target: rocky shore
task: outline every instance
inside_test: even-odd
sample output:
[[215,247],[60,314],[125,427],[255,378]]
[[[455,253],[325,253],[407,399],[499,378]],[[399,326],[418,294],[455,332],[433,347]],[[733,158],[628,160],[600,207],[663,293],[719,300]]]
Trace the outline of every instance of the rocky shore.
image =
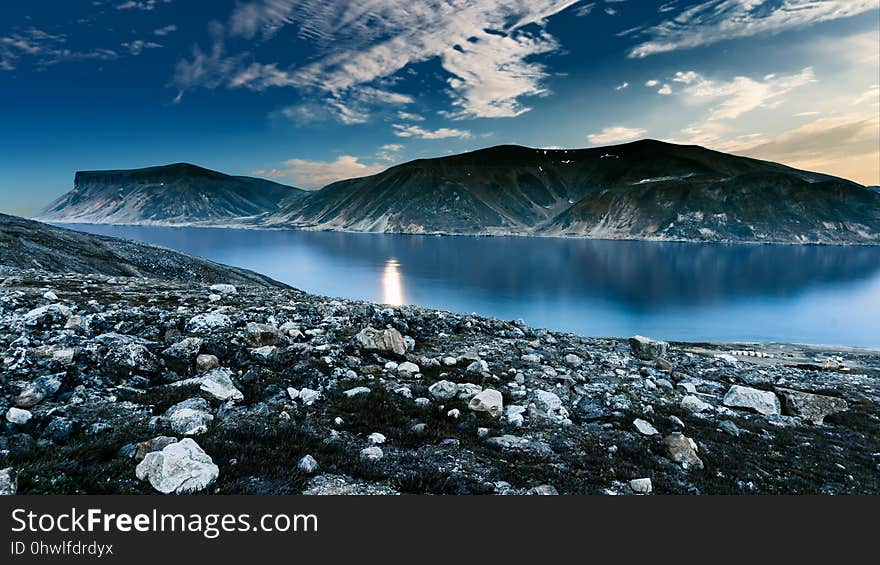
[[46,272],[0,266],[0,415],[0,492],[71,494],[123,493],[328,494],[880,494],[880,352],[840,348],[666,343],[647,338],[594,339],[530,328],[526,324],[412,307],[391,307],[319,297],[291,289]]

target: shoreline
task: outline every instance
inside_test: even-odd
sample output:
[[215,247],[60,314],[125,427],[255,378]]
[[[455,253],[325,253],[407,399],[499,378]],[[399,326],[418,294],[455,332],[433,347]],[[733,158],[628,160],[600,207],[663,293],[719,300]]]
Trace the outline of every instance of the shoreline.
[[[645,341],[639,348],[623,339],[591,338],[533,328],[520,323],[409,306],[395,307],[315,296],[297,290],[226,286],[92,275],[63,275],[6,269],[0,275],[0,336],[5,374],[0,399],[8,423],[0,440],[0,465],[16,475],[19,493],[150,493],[174,483],[152,464],[160,458],[184,457],[173,445],[194,442],[211,463],[202,465],[204,483],[196,491],[223,494],[526,494],[534,491],[573,494],[709,494],[879,494],[876,473],[880,448],[880,351],[781,344],[766,346]],[[821,366],[831,358],[838,364],[832,369]]]

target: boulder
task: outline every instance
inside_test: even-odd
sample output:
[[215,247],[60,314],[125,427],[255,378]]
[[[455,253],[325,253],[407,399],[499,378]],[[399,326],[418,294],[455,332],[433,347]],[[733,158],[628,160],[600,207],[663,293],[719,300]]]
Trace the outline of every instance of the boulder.
[[568,354],[564,356],[564,360],[565,364],[573,368],[578,367],[583,364],[583,359],[577,355],[573,354]]
[[106,346],[107,350],[103,360],[105,367],[119,374],[142,373],[158,372],[159,364],[157,360],[147,347],[148,342],[136,337],[114,333],[108,333],[97,336],[94,340]]
[[12,467],[9,467],[4,469],[0,469],[0,496],[11,495],[15,495],[17,492],[17,477],[15,471]]
[[223,295],[234,295],[238,294],[237,289],[234,285],[228,284],[214,284],[209,287],[212,292]]
[[186,324],[185,329],[187,333],[199,335],[209,334],[215,331],[228,330],[233,326],[231,319],[223,313],[211,312],[213,313],[199,314],[192,317]]
[[780,402],[777,396],[773,392],[737,385],[733,385],[728,391],[722,401],[725,406],[737,408],[743,408],[751,410],[763,415],[777,415],[781,413],[780,408]]
[[209,426],[214,419],[210,406],[206,400],[202,398],[191,398],[172,406],[166,411],[165,416],[174,432],[181,435],[198,435],[207,432]]
[[365,461],[369,461],[373,462],[382,459],[384,455],[383,450],[379,447],[374,445],[370,447],[365,448],[360,451],[360,458]]
[[556,393],[539,390],[535,390],[533,398],[536,413],[540,417],[555,423],[562,423],[569,419],[569,412],[563,405],[562,401]]
[[179,442],[170,444],[159,451],[154,451],[146,454],[145,458],[136,466],[136,475],[138,479],[147,481],[158,491],[164,494],[174,493],[183,494],[203,490],[215,481],[219,475],[219,469],[195,441],[190,438],[185,438]]
[[27,410],[14,407],[10,407],[6,414],[6,420],[12,424],[21,425],[25,425],[33,416],[31,412]]
[[503,397],[499,391],[492,389],[485,389],[473,397],[468,404],[469,409],[478,412],[485,412],[489,413],[491,417],[496,418],[500,417],[503,411]]
[[647,494],[651,493],[653,489],[652,482],[650,478],[639,478],[637,479],[633,479],[629,481],[629,486],[632,491],[638,494]]
[[638,358],[642,360],[652,361],[667,356],[669,344],[667,342],[656,340],[642,336],[637,335],[629,338],[629,344],[634,355]]
[[200,377],[200,390],[204,392],[213,398],[221,402],[229,400],[236,401],[240,401],[244,399],[243,393],[236,388],[231,378],[233,372],[228,369],[224,368],[217,368],[209,371]]
[[825,417],[849,410],[846,401],[839,398],[811,393],[785,388],[777,388],[784,401],[784,412],[789,415],[795,416],[808,421],[815,425],[823,424]]
[[635,419],[633,424],[637,431],[643,435],[648,436],[658,435],[659,431],[649,422],[645,420],[641,419]]
[[403,376],[412,376],[420,373],[420,367],[414,363],[407,361],[399,364],[397,368],[398,374],[401,374]]
[[345,397],[352,398],[361,395],[368,395],[371,393],[371,389],[367,387],[363,386],[359,386],[344,391],[343,393]]
[[448,400],[457,396],[459,389],[459,385],[453,382],[446,380],[441,380],[430,386],[428,390],[433,397],[439,400]]
[[702,461],[697,454],[697,447],[695,442],[680,432],[673,432],[662,440],[665,455],[671,460],[681,466],[684,470],[697,469],[703,469],[704,466]]
[[363,349],[370,351],[378,351],[388,353],[393,353],[402,357],[410,346],[399,331],[393,328],[388,328],[380,330],[370,327],[366,327],[359,332],[356,336],[356,340]]
[[682,408],[691,412],[698,413],[711,409],[711,405],[705,402],[695,395],[687,395],[681,400],[680,405]]
[[60,389],[64,372],[59,374],[43,376],[26,385],[15,399],[15,405],[19,408],[30,408],[36,405],[46,398],[52,396]]
[[533,487],[526,492],[526,495],[555,496],[559,494],[557,490],[554,486],[545,484]]
[[272,325],[250,322],[246,324],[245,333],[245,341],[249,347],[256,348],[267,346],[275,346],[287,344],[288,340],[286,335],[278,328]]
[[300,459],[297,464],[298,470],[305,474],[309,475],[313,474],[317,471],[319,466],[317,462],[311,455],[307,454]]
[[215,355],[209,354],[199,354],[196,358],[196,368],[199,373],[206,372],[212,369],[219,367],[219,359]]
[[62,304],[50,304],[33,309],[24,314],[23,319],[25,325],[33,327],[42,327],[56,325],[66,322],[71,312],[70,308]]

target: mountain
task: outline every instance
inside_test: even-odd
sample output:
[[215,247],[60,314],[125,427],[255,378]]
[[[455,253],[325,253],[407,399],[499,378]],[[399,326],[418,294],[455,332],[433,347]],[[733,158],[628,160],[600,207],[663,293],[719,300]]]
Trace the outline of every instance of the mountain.
[[783,165],[699,148],[646,140],[610,147],[575,150],[551,150],[501,146],[453,156],[419,160],[399,165],[373,176],[337,182],[261,220],[265,225],[375,232],[538,235],[626,239],[787,242],[880,243],[880,195],[852,182],[818,173],[797,170]]
[[228,283],[283,288],[287,286],[262,275],[243,269],[223,265],[159,247],[116,238],[86,234],[0,213],[0,266],[22,269],[36,269],[57,273],[101,274],[111,276],[129,276],[208,283]]
[[239,176],[232,176],[185,163],[131,170],[81,171],[76,173],[73,189],[51,204],[36,216],[38,220],[65,223],[172,224],[228,223],[276,210],[283,201],[290,206],[307,193],[302,190],[261,179]]
[[229,176],[185,164],[139,170],[77,173],[75,189],[48,208],[37,218],[58,222],[202,225],[431,234],[520,235],[653,240],[813,243],[880,243],[880,194],[855,183],[832,176],[794,169],[780,164],[722,153],[699,147],[645,140],[611,147],[571,150],[537,149],[507,145],[457,155],[407,162],[372,176],[336,182],[312,193],[257,179]]

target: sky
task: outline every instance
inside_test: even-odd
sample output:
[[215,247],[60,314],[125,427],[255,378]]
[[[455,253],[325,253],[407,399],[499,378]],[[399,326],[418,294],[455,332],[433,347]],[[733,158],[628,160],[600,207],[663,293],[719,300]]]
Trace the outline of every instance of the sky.
[[76,170],[133,168],[185,161],[228,173],[258,176],[313,190],[338,179],[373,174],[397,163],[509,143],[548,148],[580,148],[651,138],[698,145],[841,176],[865,184],[880,184],[880,2],[872,0],[318,0],[3,0],[0,10],[0,211],[21,215],[33,214],[71,188]]

